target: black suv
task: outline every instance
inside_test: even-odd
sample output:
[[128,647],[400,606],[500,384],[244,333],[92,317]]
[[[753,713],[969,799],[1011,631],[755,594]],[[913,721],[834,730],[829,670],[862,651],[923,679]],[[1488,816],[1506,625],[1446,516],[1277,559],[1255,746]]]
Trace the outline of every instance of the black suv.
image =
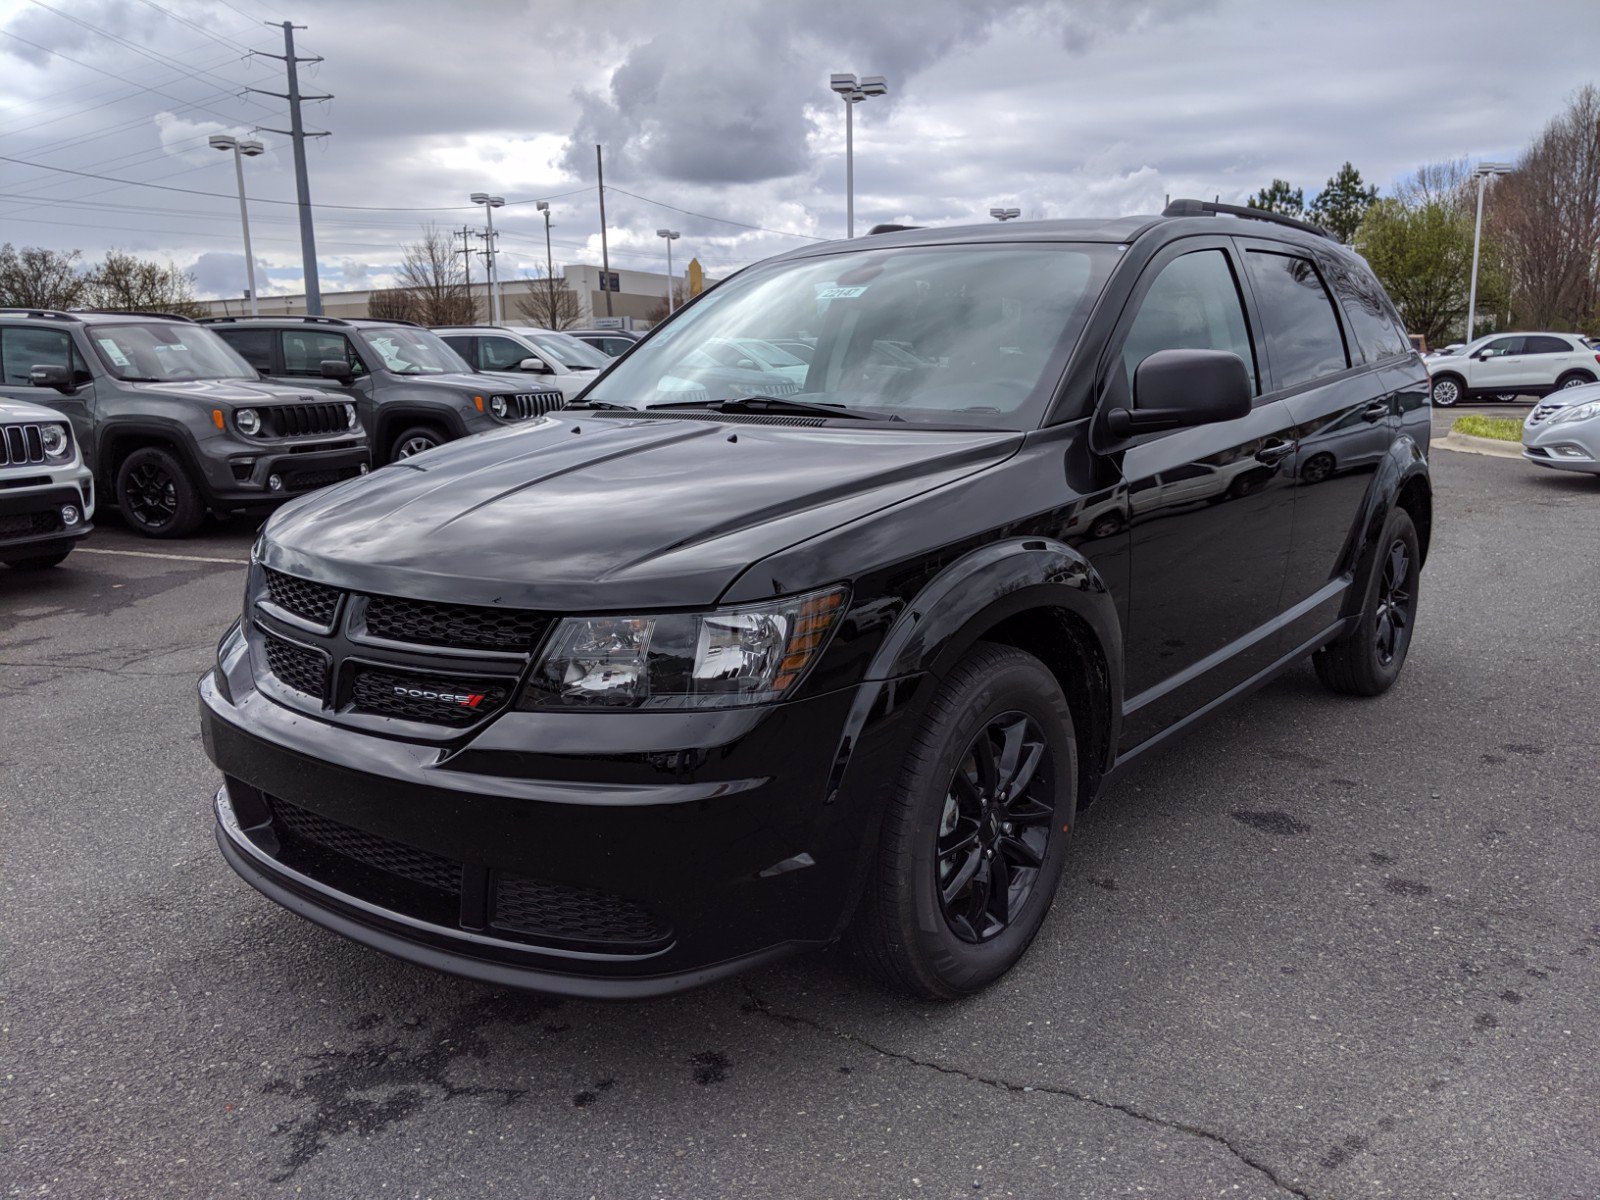
[[[581,995],[628,996],[680,989],[843,935],[881,978],[924,997],[977,990],[1016,963],[1049,911],[1078,812],[1129,762],[1306,655],[1332,691],[1371,697],[1395,682],[1410,644],[1431,523],[1426,373],[1380,287],[1362,260],[1311,226],[1189,200],[1158,217],[897,231],[804,249],[748,268],[685,308],[601,378],[578,405],[534,426],[460,444],[277,514],[255,547],[243,619],[226,633],[199,693],[206,750],[225,776],[215,804],[220,849],[245,880],[298,914],[399,957],[482,980]],[[684,397],[681,380],[708,341],[806,339],[815,349],[798,392]]]
[[266,377],[309,387],[321,387],[354,401],[371,436],[374,461],[380,465],[404,459],[469,434],[495,430],[561,407],[564,395],[556,388],[530,386],[526,376],[476,371],[434,332],[409,322],[361,318],[318,317],[212,318],[205,322]]
[[181,537],[195,530],[208,512],[262,514],[289,498],[367,472],[370,460],[365,433],[353,404],[321,393],[269,383],[210,331],[186,318],[156,313],[64,311],[0,308],[0,380],[12,395],[53,409],[69,419],[86,462],[132,528],[153,538]]

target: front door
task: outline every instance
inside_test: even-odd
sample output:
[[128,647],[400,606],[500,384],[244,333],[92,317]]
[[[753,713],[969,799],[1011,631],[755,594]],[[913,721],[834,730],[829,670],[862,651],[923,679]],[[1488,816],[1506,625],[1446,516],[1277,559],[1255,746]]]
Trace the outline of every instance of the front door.
[[[363,426],[370,438],[376,429],[376,414],[373,399],[373,379],[367,367],[344,333],[309,328],[279,331],[275,336],[280,338],[281,370],[279,381],[332,393],[336,398],[354,400]],[[349,384],[321,375],[321,362],[330,360],[344,361],[351,366],[354,376]]]
[[1476,351],[1477,359],[1469,369],[1469,386],[1475,390],[1493,391],[1512,388],[1531,381],[1527,378],[1530,369],[1527,357],[1523,353],[1524,338],[1520,336],[1509,336],[1494,339]]
[[[1292,505],[1285,468],[1293,453],[1294,417],[1281,401],[1266,400],[1240,419],[1147,437],[1125,450],[1121,467],[1130,492],[1128,612],[1123,751],[1131,749],[1270,665],[1279,649],[1274,629],[1290,546]],[[1239,354],[1259,386],[1260,370],[1251,336],[1237,258],[1229,238],[1208,238],[1179,242],[1152,261],[1123,320],[1117,369],[1129,387],[1139,362],[1160,349],[1215,349]]]

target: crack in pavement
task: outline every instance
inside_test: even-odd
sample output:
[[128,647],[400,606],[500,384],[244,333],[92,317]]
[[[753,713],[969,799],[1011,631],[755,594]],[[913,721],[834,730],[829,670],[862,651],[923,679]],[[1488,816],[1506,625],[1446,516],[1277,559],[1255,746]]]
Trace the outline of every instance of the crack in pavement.
[[1107,1100],[1060,1085],[1023,1084],[997,1076],[986,1076],[884,1047],[850,1031],[832,1028],[813,1018],[781,1012],[771,1007],[748,983],[741,985],[748,999],[746,1010],[788,1027],[805,1027],[826,1035],[853,1042],[881,1056],[1004,1091],[1015,1093],[1039,1093],[1064,1097],[1128,1116],[1141,1122],[1186,1134],[1219,1145],[1238,1161],[1261,1175],[1286,1194],[1305,1200],[1312,1200],[1309,1193],[1284,1180],[1268,1165],[1254,1158],[1223,1135],[1185,1122],[1165,1119],[1123,1103]]

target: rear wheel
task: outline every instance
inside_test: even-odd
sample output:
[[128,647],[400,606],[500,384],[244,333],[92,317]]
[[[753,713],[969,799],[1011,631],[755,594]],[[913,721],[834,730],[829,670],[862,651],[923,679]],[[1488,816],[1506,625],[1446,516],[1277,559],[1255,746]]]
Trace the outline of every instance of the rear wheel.
[[437,428],[430,426],[415,426],[403,430],[391,443],[388,461],[393,462],[412,457],[444,444],[447,439]]
[[180,459],[163,447],[147,446],[135,450],[124,459],[116,474],[115,491],[119,509],[132,527],[146,536],[165,539],[186,536],[198,527],[205,515],[201,494]]
[[1573,371],[1561,377],[1556,384],[1556,390],[1562,390],[1582,386],[1594,382],[1594,377],[1583,371]]
[[1414,523],[1406,510],[1396,508],[1387,519],[1367,581],[1366,594],[1354,628],[1314,656],[1313,665],[1322,684],[1339,694],[1375,696],[1387,690],[1399,676],[1408,651],[1416,620],[1418,580],[1421,561],[1420,547]]
[[1432,401],[1435,406],[1444,407],[1452,407],[1462,402],[1466,397],[1466,389],[1464,383],[1459,377],[1452,375],[1441,375],[1432,381]]
[[883,984],[924,998],[953,998],[979,990],[1007,972],[1028,948],[1051,906],[1063,868],[1077,797],[1076,747],[1070,710],[1055,677],[1037,658],[1010,647],[982,643],[956,666],[934,697],[891,798],[872,875],[849,935],[858,957]]

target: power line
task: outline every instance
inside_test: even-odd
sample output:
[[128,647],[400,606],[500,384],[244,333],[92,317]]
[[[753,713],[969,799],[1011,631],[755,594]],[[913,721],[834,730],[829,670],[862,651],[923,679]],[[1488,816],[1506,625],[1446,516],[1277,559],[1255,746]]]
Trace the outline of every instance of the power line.
[[213,33],[194,21],[160,5],[153,0],[140,0],[144,4],[172,20],[188,26],[214,42],[248,52],[254,49],[232,38],[226,38]]

